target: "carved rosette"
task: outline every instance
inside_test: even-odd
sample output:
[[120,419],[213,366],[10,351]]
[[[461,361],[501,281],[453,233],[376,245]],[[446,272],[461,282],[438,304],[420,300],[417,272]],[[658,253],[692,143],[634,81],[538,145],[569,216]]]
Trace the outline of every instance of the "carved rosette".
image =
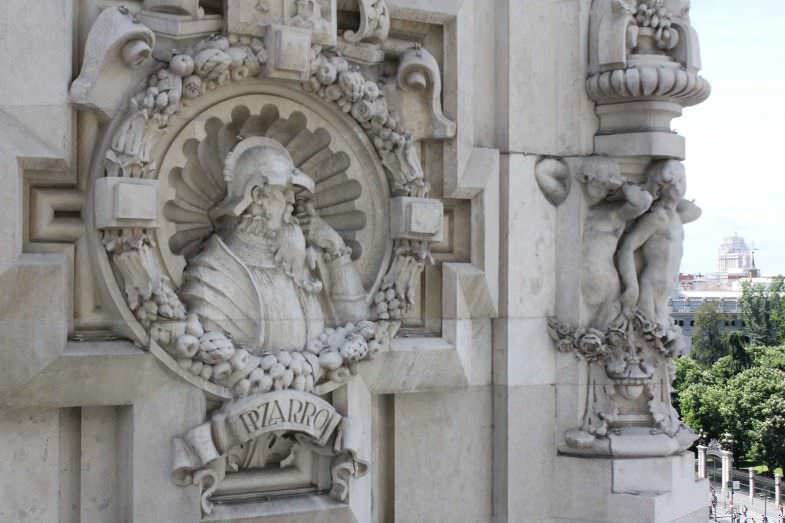
[[[442,203],[428,198],[429,188],[418,155],[418,144],[389,105],[379,79],[338,54],[311,42],[334,40],[334,25],[320,23],[320,10],[307,11],[307,3],[298,3],[290,24],[268,24],[265,34],[217,34],[204,38],[152,68],[139,90],[127,99],[127,110],[114,118],[101,148],[101,165],[94,167],[95,225],[124,306],[130,334],[177,374],[225,404],[207,422],[175,441],[175,470],[179,484],[201,484],[203,511],[208,512],[226,474],[251,462],[289,464],[304,452],[331,459],[332,496],[346,501],[349,478],[365,473],[368,463],[357,455],[351,421],[330,406],[330,393],[345,384],[363,361],[388,348],[415,300],[423,267],[430,260],[430,244],[441,240]],[[246,270],[251,282],[266,281],[271,271],[247,264],[219,239],[227,229],[256,230],[270,217],[268,210],[243,225],[221,217],[215,212],[231,195],[237,160],[253,143],[284,156],[300,180],[288,194],[284,216],[293,230],[308,227],[301,241],[308,241],[306,261],[279,250],[274,257],[294,284],[295,306],[307,312],[326,285],[338,290],[329,296],[326,326],[299,347],[256,347],[237,341],[225,324],[245,333],[243,319],[223,302],[246,312],[255,292],[264,294],[264,282],[245,287],[234,277]],[[389,30],[389,15],[384,1],[361,2],[362,25],[358,32],[345,32],[345,41],[383,43]],[[441,83],[431,55],[420,49],[417,58],[405,58],[407,70],[414,70],[419,59],[429,76],[429,98],[439,139],[454,136],[454,124],[444,117],[440,104]],[[96,28],[119,18],[145,30],[125,9],[109,8],[100,15]],[[102,90],[93,76],[84,75],[79,84],[80,97]],[[297,263],[306,264],[329,279],[313,280],[297,276]],[[229,18],[229,31],[243,19],[244,2],[234,2]],[[375,166],[388,176],[384,186],[369,181]],[[331,118],[337,118],[348,133],[320,125]],[[212,314],[197,300],[208,300],[211,291],[217,301]],[[193,107],[218,114],[227,107],[226,117],[199,115]],[[209,291],[184,290],[195,281]],[[356,165],[351,151],[369,157]],[[389,219],[395,213],[395,227],[377,218]],[[302,187],[310,187],[308,198],[303,198]]]

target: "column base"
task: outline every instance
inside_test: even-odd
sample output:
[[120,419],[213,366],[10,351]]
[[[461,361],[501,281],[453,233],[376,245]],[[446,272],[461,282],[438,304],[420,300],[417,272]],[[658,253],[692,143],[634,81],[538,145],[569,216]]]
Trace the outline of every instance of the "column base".
[[694,456],[690,451],[679,455],[659,458],[619,459],[558,456],[556,460],[556,484],[559,488],[554,490],[554,517],[560,521],[587,521],[609,523],[689,523],[707,522],[710,497],[708,480],[695,478]]
[[673,436],[645,427],[627,427],[616,429],[604,438],[598,438],[580,429],[569,430],[565,435],[566,444],[559,447],[560,453],[567,456],[627,459],[652,458],[671,456],[683,453],[686,449],[690,448],[697,438],[694,432],[682,424],[681,429]]

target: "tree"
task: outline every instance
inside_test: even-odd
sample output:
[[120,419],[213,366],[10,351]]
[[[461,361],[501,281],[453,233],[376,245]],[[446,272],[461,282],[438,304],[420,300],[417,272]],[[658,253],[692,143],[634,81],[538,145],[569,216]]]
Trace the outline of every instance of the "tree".
[[760,367],[776,369],[785,371],[785,346],[772,347],[752,346],[747,349],[752,361],[752,365]]
[[766,412],[765,418],[760,426],[760,441],[755,443],[754,450],[760,457],[760,461],[775,467],[785,467],[785,396],[781,395],[769,397],[764,408]]
[[749,465],[766,465],[770,468],[785,467],[785,345],[775,347],[749,346],[746,337],[739,333],[731,333],[725,337],[728,352],[708,368],[689,358],[677,359],[674,386],[674,405],[678,408],[685,423],[695,430],[704,430],[710,438],[718,438],[728,430],[737,442],[736,453],[737,459]]
[[682,357],[675,360],[675,378],[672,387],[672,403],[677,410],[680,410],[679,401],[679,392],[686,388],[690,384],[704,382],[704,370],[695,360],[689,357]]
[[728,409],[727,403],[728,399],[724,384],[717,384],[698,382],[685,385],[687,386],[678,393],[680,411],[683,421],[695,431],[704,430],[711,438],[717,438],[726,431],[728,426],[726,416]]
[[725,334],[723,337],[723,342],[727,349],[730,356],[738,365],[740,370],[748,368],[752,365],[752,358],[751,353],[747,350],[750,340],[746,335],[740,332],[735,331]]
[[697,309],[695,316],[695,327],[692,337],[692,350],[691,354],[692,358],[704,365],[711,365],[721,357],[728,353],[728,348],[724,342],[722,330],[727,320],[726,315],[719,312],[714,303],[705,303]]
[[762,345],[775,345],[785,340],[785,284],[782,276],[777,276],[768,287],[760,284],[753,285],[748,282],[742,282],[742,294],[740,303],[741,315],[745,331],[752,343]]
[[764,463],[770,454],[775,454],[772,443],[766,439],[764,430],[774,414],[772,410],[780,405],[778,399],[785,401],[785,371],[760,367],[752,367],[738,374],[728,381],[725,388],[726,399],[721,406],[721,415],[724,419],[728,429],[737,441],[737,450],[740,456],[753,465]]

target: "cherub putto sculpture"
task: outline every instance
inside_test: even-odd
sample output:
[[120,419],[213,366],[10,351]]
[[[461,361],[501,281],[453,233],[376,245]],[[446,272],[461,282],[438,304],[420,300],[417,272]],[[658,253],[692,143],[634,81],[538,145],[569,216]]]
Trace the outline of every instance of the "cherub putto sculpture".
[[581,283],[586,327],[573,328],[552,317],[549,322],[550,333],[560,351],[574,353],[586,361],[589,369],[587,399],[581,426],[566,433],[567,452],[622,457],[663,456],[682,451],[693,443],[695,435],[680,422],[670,400],[674,358],[684,353],[680,329],[672,324],[668,309],[668,298],[675,285],[682,256],[683,225],[700,217],[700,208],[685,199],[686,181],[682,164],[674,160],[654,161],[648,170],[645,186],[633,184],[623,177],[616,162],[608,158],[594,157],[583,162],[578,178],[585,186],[588,209],[583,232],[583,267]]

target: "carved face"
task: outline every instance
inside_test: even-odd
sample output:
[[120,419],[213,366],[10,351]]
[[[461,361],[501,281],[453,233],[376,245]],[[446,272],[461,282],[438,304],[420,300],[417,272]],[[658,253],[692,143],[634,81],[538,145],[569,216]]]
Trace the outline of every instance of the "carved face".
[[291,221],[294,199],[293,191],[289,188],[277,186],[257,186],[252,189],[252,203],[249,209],[249,214],[256,216],[265,216],[267,219],[266,224],[268,230],[275,231],[280,230],[283,225]]
[[602,200],[609,196],[621,188],[623,181],[619,176],[619,178],[603,176],[598,176],[593,179],[590,179],[587,185],[588,196],[593,200]]
[[314,12],[318,9],[315,4],[314,0],[297,0],[296,4],[297,8],[297,15],[306,18],[311,18],[314,16]]
[[675,200],[683,198],[686,193],[686,177],[682,164],[677,162],[673,162],[666,168],[668,176],[671,180],[668,191],[669,191],[669,197]]
[[654,189],[653,194],[663,199],[671,201],[677,201],[684,197],[686,193],[686,177],[683,165],[677,161],[668,161],[658,167],[651,175],[650,187]]
[[579,178],[586,186],[587,193],[591,201],[596,202],[601,201],[620,189],[625,181],[621,174],[617,163],[605,158],[596,158],[592,157],[585,161]]

